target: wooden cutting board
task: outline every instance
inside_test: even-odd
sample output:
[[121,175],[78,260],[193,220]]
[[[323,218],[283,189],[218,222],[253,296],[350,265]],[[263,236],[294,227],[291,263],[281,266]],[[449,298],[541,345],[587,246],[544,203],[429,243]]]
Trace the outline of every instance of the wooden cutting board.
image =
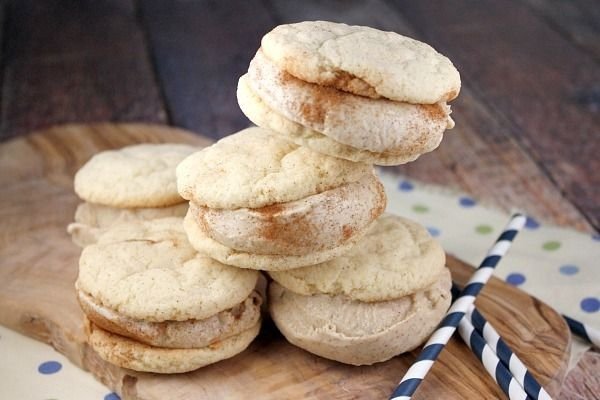
[[[269,321],[265,322],[259,338],[243,353],[233,358],[191,373],[174,375],[139,373],[112,366],[103,361],[86,345],[82,327],[82,314],[76,302],[74,288],[80,249],[71,243],[64,229],[72,219],[78,200],[72,190],[72,179],[76,170],[96,152],[140,142],[180,142],[207,145],[209,140],[178,129],[137,124],[95,124],[62,126],[0,144],[0,324],[52,345],[76,364],[91,373],[126,399],[186,399],[197,398],[220,399],[254,398],[265,399],[345,399],[386,398],[416,356],[413,352],[373,366],[353,367],[319,358],[288,344]],[[491,279],[476,304],[551,393],[557,394],[565,374],[570,349],[570,334],[560,315],[543,303],[497,279]],[[460,338],[454,338],[419,389],[415,399],[446,399],[505,398]],[[464,285],[473,268],[449,256],[448,263],[455,281]]]

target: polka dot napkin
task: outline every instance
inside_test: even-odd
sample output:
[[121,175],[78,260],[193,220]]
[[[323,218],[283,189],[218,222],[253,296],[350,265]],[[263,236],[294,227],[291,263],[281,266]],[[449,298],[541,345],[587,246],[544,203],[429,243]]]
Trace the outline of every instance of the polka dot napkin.
[[[571,230],[549,226],[540,221],[530,218],[507,255],[496,269],[496,276],[539,298],[563,313],[600,329],[600,236],[585,235]],[[446,189],[424,185],[386,172],[379,171],[388,195],[388,210],[420,222],[437,238],[448,252],[474,265],[479,263],[509,218],[508,214],[480,204],[471,197],[450,192]],[[0,327],[0,399],[67,399],[117,400],[118,396],[97,382],[88,374],[80,370],[50,347]],[[586,348],[580,345],[574,349],[577,354]]]
[[120,398],[93,378],[91,374],[85,373],[51,347],[0,326],[0,390],[0,399],[39,400],[117,400]]

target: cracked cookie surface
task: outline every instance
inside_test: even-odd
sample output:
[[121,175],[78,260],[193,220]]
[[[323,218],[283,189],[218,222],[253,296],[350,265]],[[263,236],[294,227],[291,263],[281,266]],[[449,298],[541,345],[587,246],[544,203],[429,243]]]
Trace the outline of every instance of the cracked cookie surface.
[[460,75],[450,60],[425,43],[401,35],[394,32],[387,32],[368,27],[349,25],[324,21],[306,21],[298,23],[278,26],[264,36],[261,42],[262,49],[268,57],[282,69],[304,81],[332,87],[359,95],[374,98],[382,97],[397,101],[419,104],[432,104],[442,101],[450,101],[458,95],[460,88]]

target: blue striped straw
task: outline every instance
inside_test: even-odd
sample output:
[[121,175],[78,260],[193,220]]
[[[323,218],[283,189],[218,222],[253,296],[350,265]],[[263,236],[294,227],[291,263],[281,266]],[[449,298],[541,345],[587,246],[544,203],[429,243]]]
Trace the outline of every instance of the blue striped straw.
[[464,319],[468,318],[478,333],[483,336],[486,343],[502,362],[510,371],[514,377],[532,399],[549,400],[553,400],[547,392],[531,374],[523,363],[504,341],[493,327],[474,306],[471,306]]
[[521,214],[514,214],[506,227],[494,244],[457,299],[451,306],[441,323],[425,345],[417,359],[408,370],[390,397],[390,400],[406,400],[410,399],[455,331],[460,321],[468,309],[474,302],[477,295],[492,275],[495,267],[509,248],[518,232],[523,228],[527,218]]
[[565,315],[563,317],[566,321],[572,333],[573,333],[588,341],[591,344],[598,349],[600,349],[600,331],[593,328]]
[[488,373],[493,378],[510,400],[525,400],[529,398],[526,392],[501,361],[493,350],[488,345],[484,339],[475,329],[468,318],[462,318],[458,326],[459,333],[463,340],[478,358],[481,362]]

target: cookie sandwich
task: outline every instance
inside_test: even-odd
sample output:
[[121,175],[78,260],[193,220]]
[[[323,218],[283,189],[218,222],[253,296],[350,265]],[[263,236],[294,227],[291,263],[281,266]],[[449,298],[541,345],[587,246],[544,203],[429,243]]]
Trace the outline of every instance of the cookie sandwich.
[[250,64],[248,72],[239,79],[237,94],[240,107],[249,119],[256,124],[272,130],[294,142],[325,154],[350,160],[381,165],[396,165],[415,160],[419,155],[434,150],[441,142],[444,132],[454,126],[448,103],[457,96],[460,90],[460,75],[450,60],[426,44],[393,32],[386,32],[363,26],[354,26],[324,21],[307,21],[298,23],[278,26],[262,38],[261,45]]
[[423,227],[409,220],[390,214],[383,214],[369,229],[363,238],[348,252],[332,260],[316,265],[285,271],[273,271],[269,273],[273,280],[269,288],[269,308],[272,319],[289,342],[319,356],[353,365],[368,365],[384,361],[415,348],[425,341],[442,319],[451,301],[451,280],[449,271],[445,266],[445,253]]
[[75,175],[74,186],[75,192],[83,201],[77,208],[75,215],[75,222],[69,225],[67,229],[74,243],[82,247],[94,243],[105,230],[116,224],[127,221],[148,220],[167,217],[183,217],[187,210],[187,203],[178,194],[175,181],[175,167],[184,158],[199,148],[183,144],[138,144],[115,150],[103,151],[93,156]]
[[200,252],[228,265],[269,271],[288,269],[324,262],[344,253],[363,235],[371,224],[384,211],[386,199],[383,187],[370,165],[332,157],[295,144],[266,129],[254,127],[246,129],[223,139],[211,146],[189,156],[177,166],[177,185],[181,196],[190,201],[190,208],[184,220],[184,226],[191,244]]
[[255,290],[259,272],[230,267],[197,253],[189,243],[183,230],[181,218],[164,218],[148,221],[134,221],[113,226],[98,238],[98,242],[83,248],[79,264],[79,274],[76,284],[77,297],[87,319],[85,323],[89,345],[105,360],[118,366],[139,371],[162,373],[177,373],[189,371],[233,356],[243,351],[259,333],[261,297]]

